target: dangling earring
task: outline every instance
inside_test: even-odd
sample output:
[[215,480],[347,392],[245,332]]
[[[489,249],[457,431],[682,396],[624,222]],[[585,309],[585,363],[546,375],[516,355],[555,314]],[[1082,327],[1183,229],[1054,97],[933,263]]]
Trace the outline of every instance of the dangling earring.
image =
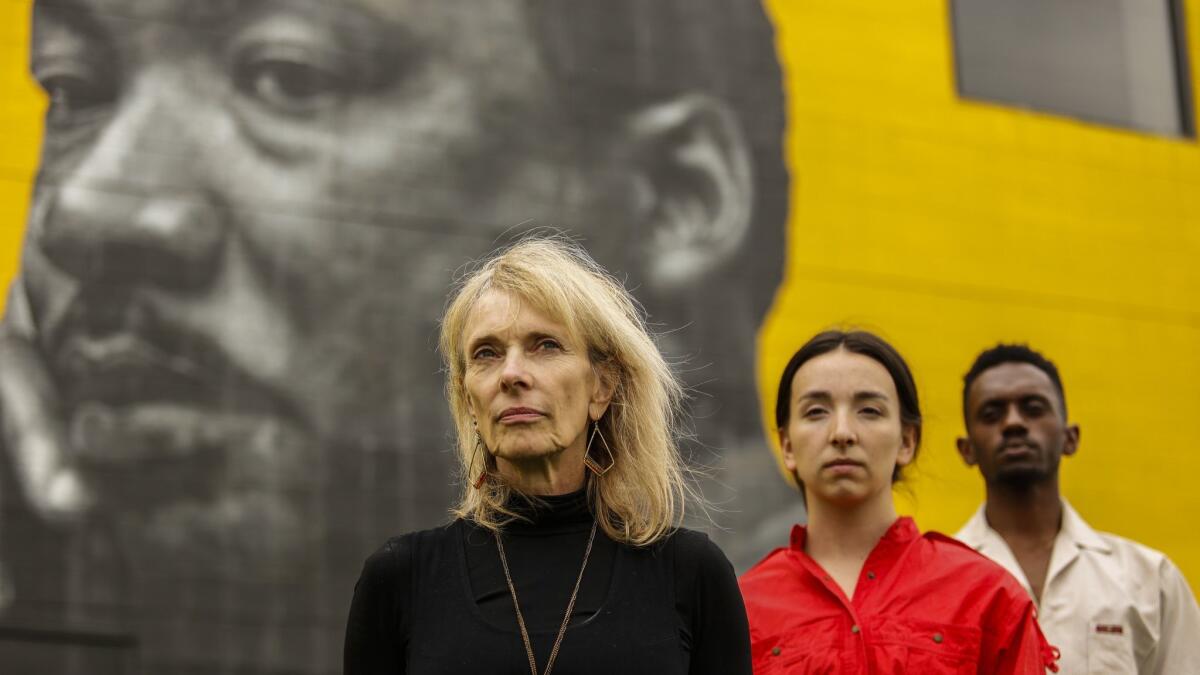
[[[603,434],[599,429],[599,421],[593,423],[592,433],[590,435],[585,453],[584,463],[592,472],[598,476],[602,476],[612,469],[615,464],[615,458],[610,449]],[[605,452],[608,456],[608,461],[606,465],[602,467],[592,458],[591,451],[594,440],[598,435],[604,448]]]
[[[484,465],[479,474],[472,484],[474,489],[479,490],[487,479],[488,475],[487,470],[487,458],[485,449]],[[476,427],[475,436],[476,434],[476,444],[470,461],[468,467],[468,471],[474,464],[475,457],[478,456],[480,448],[485,447],[481,435]]]

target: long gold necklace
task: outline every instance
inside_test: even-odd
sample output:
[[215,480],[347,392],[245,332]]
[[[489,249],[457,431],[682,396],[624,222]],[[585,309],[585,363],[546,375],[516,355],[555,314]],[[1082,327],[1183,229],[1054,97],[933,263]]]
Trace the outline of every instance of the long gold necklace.
[[[568,625],[593,545],[598,525],[594,521],[577,579],[565,612],[562,623],[559,629],[543,675],[550,675]],[[528,659],[532,675],[539,675],[534,653],[519,604],[516,592],[509,569],[501,536],[497,532],[495,538],[507,584],[511,594],[521,635]]]

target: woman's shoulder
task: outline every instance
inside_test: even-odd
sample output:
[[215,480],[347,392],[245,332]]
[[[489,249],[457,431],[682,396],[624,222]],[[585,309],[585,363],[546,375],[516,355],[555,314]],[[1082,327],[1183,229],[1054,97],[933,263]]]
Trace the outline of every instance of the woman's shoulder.
[[941,565],[957,569],[970,569],[975,572],[991,575],[1005,572],[1002,567],[966,544],[952,537],[936,531],[928,531],[921,534],[921,539],[923,544],[931,554],[937,557]]
[[724,553],[716,543],[704,532],[688,528],[680,527],[671,531],[663,540],[663,544],[674,548],[675,555],[694,560],[709,560],[728,561]]
[[454,521],[444,525],[424,530],[410,532],[390,537],[368,556],[363,565],[362,578],[380,581],[391,580],[408,575],[416,561],[431,552],[443,548],[445,544],[453,542],[460,521]]
[[733,575],[732,565],[722,550],[705,532],[681,527],[675,529],[662,540],[658,546],[670,550],[676,572],[687,577],[702,579],[715,575]]
[[926,551],[926,557],[931,557],[935,562],[931,564],[927,562],[922,564],[926,569],[935,570],[942,576],[1000,589],[1006,594],[1017,600],[1027,599],[1028,595],[1013,576],[1000,565],[964,543],[947,535],[934,531],[922,533],[921,539]]

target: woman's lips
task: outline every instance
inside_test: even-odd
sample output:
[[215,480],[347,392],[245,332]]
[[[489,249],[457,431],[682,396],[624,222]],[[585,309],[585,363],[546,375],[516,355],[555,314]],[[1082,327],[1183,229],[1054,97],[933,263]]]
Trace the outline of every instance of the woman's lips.
[[544,413],[532,408],[509,408],[502,412],[499,418],[500,423],[505,424],[513,424],[533,422],[544,417]]
[[863,463],[851,460],[834,460],[823,465],[823,469],[835,475],[844,475],[852,473],[863,468]]

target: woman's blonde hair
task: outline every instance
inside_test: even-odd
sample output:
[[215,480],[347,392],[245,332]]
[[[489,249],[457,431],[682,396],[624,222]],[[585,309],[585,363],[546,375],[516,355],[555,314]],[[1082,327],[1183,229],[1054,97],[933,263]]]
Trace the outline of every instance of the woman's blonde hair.
[[503,481],[487,480],[476,490],[471,479],[489,468],[493,457],[486,451],[477,451],[477,437],[464,384],[466,357],[463,343],[472,309],[483,294],[491,290],[507,293],[566,326],[572,337],[587,346],[587,353],[598,377],[606,378],[614,392],[608,410],[597,423],[615,462],[609,471],[588,481],[588,500],[599,525],[612,540],[637,547],[655,542],[681,524],[686,500],[698,498],[678,453],[683,389],[646,328],[641,307],[625,288],[576,244],[562,237],[541,235],[526,238],[494,255],[460,281],[443,317],[439,345],[446,367],[446,392],[455,424],[463,494],[452,513],[496,532],[518,515],[507,506],[515,490]]

